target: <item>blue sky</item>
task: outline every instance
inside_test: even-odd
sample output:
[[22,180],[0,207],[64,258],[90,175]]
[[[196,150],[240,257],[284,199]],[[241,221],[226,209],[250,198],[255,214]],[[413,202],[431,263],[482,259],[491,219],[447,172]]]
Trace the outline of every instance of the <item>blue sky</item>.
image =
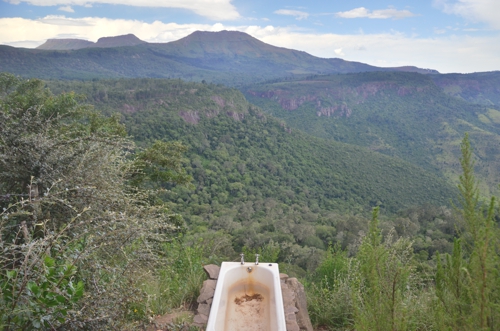
[[280,0],[106,0],[0,0],[0,44],[32,48],[41,44],[50,38],[76,38],[96,41],[100,37],[120,35],[131,33],[148,42],[167,42],[179,39],[197,30],[215,31],[224,30],[236,30],[245,32],[267,43],[277,46],[301,50],[316,56],[329,58],[336,57],[385,67],[408,65],[435,69],[441,72],[471,72],[500,70],[500,0],[431,0],[409,1],[363,0],[344,1],[332,0],[316,1]]

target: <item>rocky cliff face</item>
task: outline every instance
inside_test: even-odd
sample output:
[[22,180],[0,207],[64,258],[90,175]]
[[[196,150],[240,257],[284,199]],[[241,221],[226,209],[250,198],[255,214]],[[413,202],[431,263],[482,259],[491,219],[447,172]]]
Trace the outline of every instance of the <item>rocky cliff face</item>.
[[350,117],[352,111],[345,103],[341,104],[337,104],[330,106],[322,107],[322,97],[318,95],[314,95],[310,94],[296,97],[292,96],[288,92],[280,90],[273,90],[262,92],[258,92],[249,90],[251,91],[246,91],[251,95],[263,98],[272,99],[278,102],[283,109],[290,111],[294,111],[307,102],[313,102],[317,111],[317,116],[325,116],[329,117],[334,115]]
[[431,76],[433,80],[443,91],[449,95],[463,99],[469,102],[486,105],[500,105],[500,71],[496,71],[494,72],[477,73],[467,74],[448,74]]
[[245,118],[245,113],[238,109],[235,104],[232,100],[227,100],[221,96],[217,95],[212,95],[209,99],[214,103],[210,106],[208,106],[203,109],[193,110],[183,110],[179,111],[178,115],[184,119],[187,123],[193,124],[197,124],[203,116],[208,118],[212,118],[222,113],[235,120],[240,121]]
[[[264,91],[248,90],[247,93],[260,98],[272,99],[279,103],[282,108],[289,111],[294,111],[306,103],[312,103],[317,111],[317,116],[337,116],[350,117],[352,114],[352,109],[348,105],[363,103],[370,97],[379,93],[384,94],[395,93],[399,96],[410,95],[414,93],[421,93],[426,90],[426,86],[401,86],[391,82],[372,82],[364,83],[356,87],[334,87],[325,82],[324,86],[317,86],[320,81],[308,81],[303,84],[315,84],[314,88],[303,89],[303,86],[294,88],[265,90]],[[300,95],[296,90],[304,90],[309,93]]]

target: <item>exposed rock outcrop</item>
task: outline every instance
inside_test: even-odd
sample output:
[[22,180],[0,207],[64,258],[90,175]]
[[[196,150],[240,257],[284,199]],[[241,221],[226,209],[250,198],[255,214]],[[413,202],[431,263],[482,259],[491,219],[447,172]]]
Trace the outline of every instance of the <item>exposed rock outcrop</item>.
[[290,278],[285,274],[280,274],[281,285],[285,315],[287,331],[314,331],[308,314],[307,307],[307,301],[303,285],[295,278]]
[[122,109],[121,109],[123,113],[129,114],[134,113],[139,109],[133,105],[127,104],[123,104]]
[[200,118],[199,113],[196,111],[180,111],[179,114],[186,122],[192,124],[196,124],[199,122]]
[[352,113],[352,110],[345,104],[340,104],[342,105],[338,105],[331,107],[324,107],[320,108],[317,112],[317,116],[325,116],[330,117],[337,113],[336,115],[341,116],[350,117]]
[[240,121],[244,119],[244,115],[243,113],[239,113],[231,111],[227,112],[227,115],[235,120]]
[[[197,110],[188,110],[180,111],[179,114],[187,123],[194,124],[198,124],[198,123],[202,116],[204,116],[207,118],[213,118],[219,115],[220,113],[225,114],[233,119],[238,121],[242,121],[245,117],[245,112],[238,108],[232,100],[227,100],[218,95],[214,95],[209,98],[216,104],[209,105],[205,107],[201,107]],[[190,92],[191,94],[196,93],[191,90]],[[183,94],[182,90],[180,93]]]
[[222,108],[225,107],[225,101],[222,97],[218,96],[211,96],[211,98],[210,99],[215,102],[218,106]]
[[209,316],[217,281],[219,275],[220,267],[212,264],[213,265],[205,265],[204,270],[207,275],[210,279],[205,280],[199,296],[197,300],[198,304],[197,312],[195,316],[193,321],[195,326],[202,327],[207,325]]
[[316,115],[329,117],[333,116],[350,117],[352,114],[352,109],[349,105],[359,104],[363,103],[370,97],[380,94],[396,93],[401,96],[424,92],[429,87],[416,86],[400,86],[394,82],[388,81],[369,82],[363,83],[358,86],[345,86],[329,85],[329,82],[306,80],[304,84],[325,84],[323,85],[318,85],[315,92],[302,95],[297,95],[296,91],[283,89],[260,91],[249,90],[247,93],[256,97],[274,100],[279,103],[282,109],[290,111],[294,111],[309,101],[313,104],[316,110]]

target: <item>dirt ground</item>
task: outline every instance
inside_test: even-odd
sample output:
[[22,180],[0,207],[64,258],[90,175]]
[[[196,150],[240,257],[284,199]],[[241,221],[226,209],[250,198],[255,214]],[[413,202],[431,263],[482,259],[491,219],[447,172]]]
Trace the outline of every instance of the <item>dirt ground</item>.
[[183,310],[163,315],[156,316],[151,324],[147,327],[146,331],[171,331],[173,330],[178,331],[189,330],[190,326],[190,321],[192,321],[194,316],[194,312],[187,310]]
[[[181,310],[168,314],[156,316],[152,323],[147,327],[146,331],[192,331],[190,321],[192,321],[195,314],[193,311],[187,310]],[[320,327],[313,331],[325,331],[329,329]],[[198,330],[203,330],[202,328]]]

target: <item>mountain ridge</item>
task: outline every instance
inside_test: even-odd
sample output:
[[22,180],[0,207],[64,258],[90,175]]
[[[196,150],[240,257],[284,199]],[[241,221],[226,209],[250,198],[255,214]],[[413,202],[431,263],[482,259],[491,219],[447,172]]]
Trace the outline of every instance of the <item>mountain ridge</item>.
[[44,43],[34,49],[47,50],[72,50],[84,48],[88,47],[94,43],[90,41],[79,39],[49,39]]
[[146,42],[139,39],[133,34],[128,34],[124,35],[115,36],[107,37],[100,37],[96,43],[87,40],[79,39],[49,39],[43,44],[34,49],[47,50],[76,50],[90,47],[107,48],[117,47],[134,46],[142,44]]
[[[215,32],[198,30],[178,40],[165,43],[149,43],[141,40],[133,34],[99,38],[96,43],[80,39],[49,39],[43,44],[35,49],[52,50],[76,50],[91,47],[106,48],[117,47],[134,46],[142,44],[148,44],[158,46],[168,45],[167,44],[186,47],[193,43],[203,44],[208,43],[208,45],[202,45],[199,49],[205,54],[220,54],[222,50],[224,54],[239,55],[247,54],[252,50],[257,57],[263,57],[265,52],[278,54],[282,56],[291,53],[292,57],[308,57],[327,60],[333,65],[339,65],[340,62],[354,63],[359,66],[363,66],[365,70],[370,71],[379,68],[398,71],[417,72],[424,74],[433,74],[440,73],[436,70],[419,68],[414,66],[388,67],[384,68],[371,66],[360,62],[348,61],[338,58],[323,58],[314,56],[304,51],[274,46],[261,41],[243,32],[226,30]],[[238,46],[245,46],[247,47],[219,48],[215,47],[225,42],[234,43],[238,43]]]
[[[431,70],[412,67],[388,68],[377,67],[358,62],[348,61],[338,58],[319,58],[305,52],[267,44],[243,32],[231,31],[208,32],[204,31],[197,31],[181,39],[167,43],[145,43],[133,35],[101,38],[97,43],[93,44],[73,40],[51,41],[44,46],[37,49],[25,49],[6,46],[0,46],[0,71],[5,71],[25,77],[35,77],[43,79],[83,79],[128,77],[177,78],[192,81],[205,81],[235,86],[275,79],[305,75],[346,73],[372,71],[415,71],[423,73],[438,73]],[[45,49],[51,48],[65,48],[61,50]],[[68,48],[72,47],[84,47],[74,50]]]
[[149,43],[141,40],[132,34],[120,36],[100,38],[96,43],[77,39],[51,39],[36,49],[17,48],[0,44],[0,70],[29,78],[79,80],[110,78],[178,78],[189,81],[220,83],[228,86],[239,87],[257,83],[315,75],[356,73],[361,72],[386,71],[414,72],[429,75],[438,86],[450,96],[461,98],[469,102],[487,105],[500,105],[500,71],[484,73],[460,74],[441,74],[434,70],[409,66],[384,68],[338,58],[319,58],[305,52],[267,44],[245,33],[236,31],[222,31],[216,32],[196,31],[185,37],[168,43]]

